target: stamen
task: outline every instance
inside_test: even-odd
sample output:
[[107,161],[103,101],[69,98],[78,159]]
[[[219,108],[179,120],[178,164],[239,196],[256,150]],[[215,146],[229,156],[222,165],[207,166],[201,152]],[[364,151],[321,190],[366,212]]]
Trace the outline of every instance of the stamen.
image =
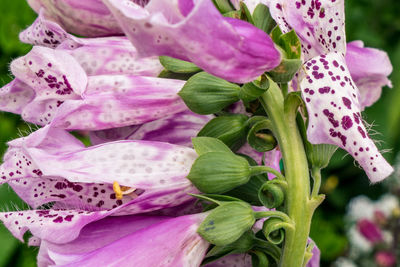
[[131,194],[133,198],[138,196],[133,192],[137,189],[135,188],[123,186],[121,187],[117,181],[114,181],[113,185],[113,189],[115,193],[116,197],[116,199],[120,200],[122,199],[124,195],[128,195]]

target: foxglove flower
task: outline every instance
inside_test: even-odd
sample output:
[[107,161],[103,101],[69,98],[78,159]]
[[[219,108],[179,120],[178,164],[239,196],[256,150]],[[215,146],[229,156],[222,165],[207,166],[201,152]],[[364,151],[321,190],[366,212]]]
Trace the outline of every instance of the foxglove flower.
[[69,129],[97,130],[143,123],[161,118],[167,115],[178,113],[187,109],[184,103],[177,94],[185,82],[178,80],[128,75],[104,75],[88,76],[77,60],[65,51],[36,46],[29,54],[13,61],[10,68],[17,79],[0,89],[0,109],[21,114],[24,120],[41,125],[45,125],[51,122],[54,127]]
[[30,44],[44,46],[51,48],[57,48],[70,54],[81,66],[89,76],[98,75],[125,74],[157,77],[163,68],[159,61],[158,57],[152,57],[138,58],[137,52],[126,37],[85,38],[78,38],[66,32],[57,23],[47,20],[42,11],[32,25],[18,35],[21,41]]
[[230,81],[242,83],[251,81],[263,73],[276,67],[280,62],[280,54],[267,34],[261,30],[244,21],[223,17],[210,0],[189,1],[176,1],[172,3],[166,0],[151,1],[145,8],[126,0],[106,0],[105,2],[120,24],[126,34],[142,56],[165,55],[193,62],[199,67],[212,74]]
[[387,54],[383,51],[372,48],[365,48],[362,41],[354,41],[347,44],[347,50],[345,58],[350,73],[356,85],[360,91],[360,104],[362,109],[371,105],[377,101],[380,97],[383,86],[387,86],[392,87],[391,81],[386,77],[389,76],[393,69]]
[[154,121],[140,125],[129,126],[120,128],[116,128],[92,132],[90,133],[90,137],[92,144],[98,144],[112,141],[123,140],[137,140],[160,141],[183,146],[192,147],[192,140],[206,123],[214,117],[213,115],[200,115],[193,113],[190,111],[185,111],[180,113],[176,114]]
[[[101,0],[91,0],[87,1],[69,0],[65,1],[49,0],[28,0],[29,4],[35,12],[39,13],[41,9],[44,9],[44,15],[48,18],[58,23],[69,32],[80,35],[90,37],[117,35],[122,35],[123,33],[114,17]],[[147,1],[139,0],[131,0],[134,2],[145,5]]]
[[372,243],[378,243],[383,241],[383,236],[381,231],[379,227],[371,221],[367,219],[363,219],[357,222],[357,227],[359,231],[366,239]]
[[123,141],[108,143],[86,148],[76,139],[64,131],[46,126],[27,137],[14,140],[8,143],[10,147],[4,158],[4,162],[0,167],[1,183],[8,182],[27,203],[35,207],[52,201],[56,201],[69,207],[82,208],[89,210],[106,210],[124,206],[120,213],[133,214],[176,206],[192,199],[187,193],[199,193],[186,177],[192,164],[197,157],[193,149],[161,142],[141,141]]
[[382,156],[373,142],[368,135],[360,114],[362,107],[360,103],[360,92],[353,80],[345,61],[346,46],[344,28],[344,1],[305,1],[270,0],[269,5],[271,13],[284,32],[294,29],[302,41],[303,56],[305,60],[305,77],[301,80],[300,85],[309,115],[309,123],[307,131],[307,135],[310,142],[316,144],[323,143],[337,145],[351,154],[358,162],[365,171],[371,182],[378,182],[390,175],[394,170]]
[[65,243],[55,243],[50,240],[42,239],[40,243],[39,259],[39,266],[46,266],[50,264],[56,266],[91,266],[95,265],[122,266],[199,266],[210,243],[202,239],[196,232],[201,221],[205,218],[206,214],[195,214],[176,218],[145,216],[135,216],[109,217],[90,224],[84,227],[77,238]]

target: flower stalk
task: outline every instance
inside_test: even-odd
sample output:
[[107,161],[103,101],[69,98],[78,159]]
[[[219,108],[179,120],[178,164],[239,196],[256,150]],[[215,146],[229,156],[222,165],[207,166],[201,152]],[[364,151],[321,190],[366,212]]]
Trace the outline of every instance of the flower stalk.
[[305,252],[307,241],[309,235],[312,216],[315,209],[315,205],[311,205],[310,196],[310,178],[307,158],[302,139],[296,123],[296,113],[290,114],[285,114],[284,98],[280,89],[275,83],[271,82],[270,88],[259,98],[273,126],[274,134],[278,141],[282,155],[287,185],[287,190],[285,206],[285,211],[289,216],[293,223],[294,229],[287,228],[286,230],[284,247],[280,263],[280,266],[288,266],[292,267],[303,266]]

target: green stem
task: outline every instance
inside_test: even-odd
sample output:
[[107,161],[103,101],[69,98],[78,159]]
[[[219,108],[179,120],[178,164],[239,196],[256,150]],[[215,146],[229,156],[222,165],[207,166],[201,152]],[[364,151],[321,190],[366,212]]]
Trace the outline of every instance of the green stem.
[[271,217],[278,218],[285,222],[290,223],[288,224],[292,223],[292,221],[288,215],[284,213],[279,211],[275,211],[271,210],[272,211],[265,211],[255,212],[255,218],[258,219],[264,218],[267,217]]
[[285,175],[288,185],[285,203],[285,208],[294,225],[294,230],[286,229],[284,248],[281,259],[280,266],[289,267],[299,267],[303,265],[307,240],[309,235],[311,220],[314,209],[310,204],[310,181],[308,163],[302,139],[296,124],[296,114],[286,114],[284,104],[284,98],[280,89],[274,82],[270,81],[271,83],[270,88],[261,96],[260,100],[273,126],[274,132],[281,150],[284,164]]
[[270,167],[266,166],[250,166],[251,174],[253,176],[265,173],[270,173],[276,176],[277,178],[285,181],[285,178],[281,173],[274,169]]
[[314,182],[313,185],[312,192],[311,196],[314,197],[318,195],[319,193],[320,188],[321,184],[321,170],[318,168],[313,168],[312,171],[312,177]]

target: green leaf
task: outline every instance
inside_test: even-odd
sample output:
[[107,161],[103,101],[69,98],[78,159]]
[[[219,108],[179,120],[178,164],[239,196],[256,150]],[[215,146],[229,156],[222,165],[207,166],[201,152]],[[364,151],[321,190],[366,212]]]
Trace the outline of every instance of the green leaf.
[[272,39],[275,42],[273,43],[279,44],[280,38],[283,33],[282,32],[278,25],[274,27],[270,35]]
[[285,50],[287,59],[301,59],[301,44],[299,39],[297,35],[294,30],[292,30],[287,33],[284,34],[279,37],[279,45]]
[[193,73],[201,71],[201,69],[194,64],[193,63],[181,60],[166,56],[160,56],[159,59],[161,64],[168,70],[175,73]]
[[217,8],[222,14],[233,11],[235,10],[231,3],[230,4],[230,0],[212,0],[214,4]]
[[226,146],[223,142],[216,138],[210,137],[196,137],[191,139],[195,150],[199,156],[208,152],[224,152],[233,153],[228,146]]
[[268,73],[273,80],[278,83],[287,83],[292,80],[294,76],[303,63],[300,59],[292,59],[282,58],[280,65]]
[[207,193],[221,193],[226,192],[238,186],[248,182],[251,174],[250,167],[248,161],[245,159],[232,153],[224,152],[209,152],[199,156],[194,163],[187,178],[202,192]]
[[237,85],[226,81],[205,72],[201,72],[191,77],[186,83],[180,92],[178,93],[189,108],[194,112],[200,114],[210,114],[218,112],[227,106],[239,100],[238,94],[241,88]]
[[211,120],[199,131],[198,136],[204,136],[217,138],[220,140],[233,150],[235,151],[241,147],[245,142],[248,129],[247,123],[248,117],[242,114],[232,114],[224,116],[220,116]]
[[266,5],[259,3],[256,7],[253,12],[253,15],[254,25],[268,34],[269,34],[276,25],[276,24],[269,11],[269,9]]
[[233,243],[252,227],[255,222],[254,212],[249,204],[242,202],[232,202],[228,203],[225,203],[211,211],[211,212],[202,223],[197,232],[205,239],[212,244],[223,246]]

